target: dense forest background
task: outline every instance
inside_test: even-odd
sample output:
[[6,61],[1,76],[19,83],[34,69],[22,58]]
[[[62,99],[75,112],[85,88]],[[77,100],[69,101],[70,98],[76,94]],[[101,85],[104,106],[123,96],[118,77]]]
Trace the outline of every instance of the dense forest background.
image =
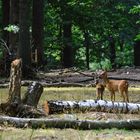
[[0,49],[0,67],[1,75],[7,75],[11,60],[18,57],[22,58],[23,64],[23,72],[25,75],[29,72],[28,69],[33,67],[38,69],[59,68],[77,67],[81,69],[89,69],[94,70],[103,68],[106,69],[118,68],[124,66],[140,66],[140,0],[79,0],[81,1],[73,0],[0,0]]

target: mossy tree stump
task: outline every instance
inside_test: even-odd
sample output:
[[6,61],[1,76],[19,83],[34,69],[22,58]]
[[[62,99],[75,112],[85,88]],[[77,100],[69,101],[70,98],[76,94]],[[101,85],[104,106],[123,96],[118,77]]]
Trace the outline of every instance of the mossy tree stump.
[[40,83],[36,82],[31,83],[28,88],[27,93],[26,91],[25,95],[23,99],[21,99],[21,81],[22,69],[21,71],[22,65],[22,60],[20,59],[15,59],[11,64],[10,78],[9,89],[9,95],[8,99],[6,103],[2,103],[0,106],[1,112],[6,114],[10,116],[25,117],[40,117],[45,116],[45,113],[41,110],[37,109],[37,105],[43,91],[43,87]]

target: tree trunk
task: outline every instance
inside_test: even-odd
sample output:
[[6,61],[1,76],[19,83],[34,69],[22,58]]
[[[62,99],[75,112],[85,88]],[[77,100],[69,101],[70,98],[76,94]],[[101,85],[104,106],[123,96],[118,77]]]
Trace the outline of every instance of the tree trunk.
[[71,32],[72,28],[72,24],[71,20],[67,19],[66,21],[66,18],[63,22],[63,41],[64,39],[63,43],[64,47],[63,45],[62,56],[62,63],[64,67],[69,68],[67,67],[72,67],[74,63],[73,60],[73,56],[72,41],[72,30]]
[[[7,46],[8,48],[9,46],[9,32],[3,29],[9,25],[9,21],[10,5],[10,0],[2,0],[2,39],[5,43]],[[9,76],[10,70],[9,72],[10,66],[10,62],[9,64],[7,60],[9,56],[9,51],[7,49],[3,49],[3,60],[1,68],[0,67],[1,75],[5,74],[3,75],[5,76]]]
[[22,67],[23,77],[26,77],[29,73],[29,68],[31,64],[31,57],[30,42],[29,27],[30,26],[29,21],[30,5],[30,1],[28,0],[19,0],[19,25],[20,29],[19,34],[19,57],[23,59],[22,60],[23,66]]
[[[8,26],[9,24],[9,19],[10,5],[10,0],[2,0],[2,22],[3,28],[2,26],[3,29]],[[3,30],[3,34],[2,37],[5,42],[6,42],[7,46],[9,46],[9,33],[10,32]]]
[[31,119],[22,118],[8,117],[1,116],[0,119],[0,124],[4,125],[5,124],[13,125],[14,127],[23,128],[27,127],[27,128],[31,127],[29,128],[62,128],[60,129],[70,128],[83,130],[98,129],[116,128],[121,129],[130,129],[128,130],[135,129],[140,129],[140,120],[114,120],[100,121],[88,120],[84,120],[66,119],[48,119],[44,118],[38,119],[31,118]]
[[[119,102],[115,102],[100,100],[94,101],[96,100],[86,100],[82,101],[51,101],[46,101],[44,105],[44,109],[47,113],[49,112],[50,114],[55,113],[73,112],[78,112],[95,111],[109,112],[116,113],[140,113],[140,104],[127,103]],[[47,108],[47,109],[45,108],[46,106]]]
[[[10,24],[13,25],[13,24],[18,26],[19,22],[19,0],[9,0],[10,2]],[[13,56],[16,56],[17,55],[17,51],[19,43],[19,37],[18,39],[19,34],[17,32],[16,34],[12,32],[10,32],[9,41],[9,47],[11,51]]]
[[140,66],[140,59],[139,61],[140,55],[140,40],[139,40],[135,42],[134,47],[134,65],[136,66]]
[[86,55],[86,66],[89,71],[89,46],[90,44],[89,39],[89,35],[88,31],[84,31],[84,37],[85,41]]
[[36,49],[37,51],[37,62],[38,66],[39,66],[43,65],[44,60],[42,59],[44,59],[43,44],[43,27],[44,23],[43,25],[44,21],[43,12],[44,4],[44,0],[33,0],[33,15],[32,30],[32,34],[33,44],[34,46],[32,51],[35,52]]
[[110,35],[109,40],[110,54],[110,59],[112,66],[112,68],[116,68],[116,61],[115,63],[116,56],[115,43],[115,41],[113,37],[111,36]]

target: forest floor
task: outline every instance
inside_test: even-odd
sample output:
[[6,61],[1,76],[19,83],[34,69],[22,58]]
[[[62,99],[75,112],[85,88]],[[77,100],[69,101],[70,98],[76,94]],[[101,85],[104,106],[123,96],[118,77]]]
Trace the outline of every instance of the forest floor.
[[[22,80],[27,82],[23,83],[26,85],[28,81],[38,81],[44,85],[44,90],[39,102],[39,107],[41,107],[43,103],[47,100],[79,100],[94,99],[96,98],[93,71],[79,71],[71,69],[59,69],[55,70],[50,70],[46,72],[37,72],[37,78],[25,80],[27,79]],[[20,129],[14,128],[10,126],[0,126],[0,139],[18,140],[18,139],[49,140],[88,140],[92,139],[105,140],[119,140],[117,139],[126,140],[128,139],[133,140],[140,140],[140,130],[131,130],[131,131],[123,129],[110,129],[100,130],[102,129],[96,130],[90,130],[82,131],[84,130],[66,129],[38,129],[36,130],[28,128]],[[118,70],[108,72],[109,79],[124,79],[128,80],[129,84],[129,92],[130,102],[136,103],[140,103],[140,68],[125,68],[121,69],[116,69]],[[48,115],[47,118],[61,118],[65,119],[67,118],[83,120],[112,120],[133,119],[140,119],[140,114],[126,114],[112,113],[96,112],[74,113],[75,112],[68,114],[56,114]],[[8,88],[4,88],[0,90],[1,102],[5,102],[7,96],[6,91],[8,94]],[[105,100],[110,100],[110,96],[109,92],[105,89]],[[116,101],[123,101],[120,95],[116,94]],[[23,85],[22,89],[22,93],[25,93],[27,87]],[[93,88],[88,86],[93,84]],[[8,80],[7,81],[8,84]]]
[[[71,86],[72,82],[73,84],[73,86],[80,86],[81,85],[86,86],[90,85],[90,84],[94,86],[95,79],[94,78],[94,74],[95,72],[89,70],[85,71],[80,71],[72,69],[59,69],[55,70],[51,70],[47,72],[40,72],[39,71],[38,76],[40,80],[41,81],[51,85],[51,84],[55,86],[55,85],[57,86],[56,82],[57,83],[63,83],[59,85],[62,86],[66,84],[66,83],[69,83],[69,85],[68,84],[65,86]],[[129,82],[129,86],[136,87],[140,87],[140,68],[127,67],[125,68],[113,70],[108,72],[108,78],[111,79],[117,79],[119,80],[123,79],[128,81]],[[75,82],[75,85],[74,84]]]

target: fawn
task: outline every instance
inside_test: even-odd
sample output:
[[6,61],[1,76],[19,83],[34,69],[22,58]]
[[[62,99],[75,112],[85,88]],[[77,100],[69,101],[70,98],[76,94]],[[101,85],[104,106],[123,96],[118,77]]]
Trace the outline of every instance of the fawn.
[[107,71],[103,71],[99,76],[102,80],[103,78],[104,84],[105,84],[107,89],[110,91],[111,97],[111,101],[115,101],[115,93],[117,90],[120,94],[121,93],[122,98],[123,96],[123,101],[129,102],[128,93],[128,82],[125,80],[109,80],[107,76]]
[[100,84],[98,80],[97,79],[95,85],[96,83],[96,96],[98,101],[99,99],[103,100],[103,94],[105,89],[105,85],[101,83]]

